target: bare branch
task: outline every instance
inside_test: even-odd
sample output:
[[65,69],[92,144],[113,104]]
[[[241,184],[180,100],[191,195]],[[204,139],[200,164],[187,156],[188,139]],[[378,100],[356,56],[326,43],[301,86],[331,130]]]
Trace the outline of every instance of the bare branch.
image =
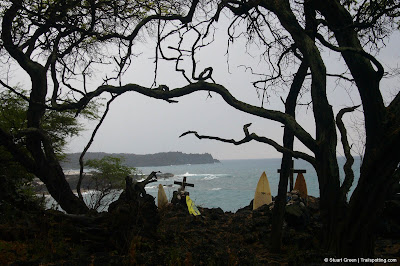
[[140,182],[137,183],[143,185],[143,187],[150,183],[157,182],[157,173],[158,173],[160,172],[152,171],[145,180],[144,180]]
[[344,52],[351,52],[359,54],[370,60],[377,68],[377,74],[379,79],[383,78],[384,73],[384,69],[382,65],[375,57],[361,49],[357,49],[352,47],[337,47],[331,44],[327,41],[324,39],[322,35],[317,33],[316,36],[319,41],[325,46],[334,51],[343,53]]
[[93,142],[98,130],[101,126],[104,120],[108,113],[110,105],[116,98],[117,97],[112,96],[112,98],[107,102],[105,111],[104,112],[100,120],[93,131],[90,139],[81,154],[79,158],[80,169],[79,178],[76,189],[78,194],[78,196],[83,202],[83,197],[81,193],[81,184],[83,180],[84,174],[83,176],[84,165],[83,158]]
[[305,153],[291,150],[280,145],[273,140],[268,138],[259,136],[254,133],[249,134],[248,127],[252,126],[250,123],[243,126],[243,130],[245,134],[244,138],[238,141],[231,139],[226,139],[213,136],[200,135],[195,131],[188,131],[179,136],[182,137],[190,134],[194,134],[198,139],[207,139],[216,140],[221,142],[230,143],[236,145],[241,145],[249,142],[253,140],[263,143],[267,144],[275,148],[278,152],[291,154],[290,155],[295,158],[300,158],[306,161],[315,166],[315,158]]
[[342,74],[333,74],[327,73],[326,75],[329,77],[335,77],[351,82],[355,82],[355,80],[351,78],[349,78],[345,76]]
[[299,125],[293,117],[280,111],[272,110],[254,106],[238,100],[222,85],[200,81],[200,82],[189,84],[183,87],[166,91],[151,89],[135,84],[128,84],[121,86],[104,85],[83,97],[76,103],[60,105],[58,110],[73,109],[81,109],[88,104],[90,100],[106,92],[112,93],[117,96],[129,91],[134,91],[147,96],[158,99],[169,100],[173,98],[181,97],[197,91],[208,91],[217,93],[231,106],[244,112],[279,122],[290,128],[298,139],[314,153],[317,149],[317,144],[313,137]]
[[240,145],[251,141],[253,139],[249,136],[245,136],[242,140],[238,141],[237,141],[233,139],[227,139],[211,136],[204,135],[200,135],[195,131],[188,131],[178,136],[180,137],[187,136],[185,135],[193,134],[199,139],[207,139],[216,140],[221,142],[230,143],[236,145]]
[[[145,180],[144,180],[140,182],[134,181],[132,183],[132,179],[128,176],[126,178],[126,188],[125,192],[126,192],[128,198],[130,198],[133,196],[136,200],[136,197],[141,195],[142,196],[146,195],[146,193],[145,186],[150,183],[157,182],[157,173],[159,172],[153,171],[152,171]],[[128,195],[130,194],[134,194],[136,195]]]
[[346,196],[350,189],[354,180],[354,173],[352,169],[352,166],[354,162],[354,158],[351,154],[351,148],[348,141],[347,135],[347,131],[344,124],[342,120],[344,114],[349,113],[347,112],[352,112],[360,106],[360,105],[351,107],[347,108],[344,108],[340,110],[336,117],[336,123],[338,128],[341,135],[341,140],[343,147],[344,153],[346,158],[346,162],[343,167],[345,173],[345,177],[341,187],[341,192],[343,197],[347,197]]
[[23,94],[19,92],[4,82],[0,79],[0,84],[6,88],[7,89],[11,91],[26,101],[29,102],[29,98],[27,97]]

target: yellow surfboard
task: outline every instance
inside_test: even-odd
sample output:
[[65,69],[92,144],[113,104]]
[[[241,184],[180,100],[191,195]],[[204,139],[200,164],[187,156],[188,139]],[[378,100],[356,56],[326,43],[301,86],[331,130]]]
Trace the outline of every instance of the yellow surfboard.
[[295,185],[293,189],[299,191],[300,197],[303,197],[301,198],[306,199],[308,195],[306,182],[305,181],[304,177],[302,173],[299,173],[296,179]]
[[265,172],[263,172],[258,182],[257,187],[255,193],[253,204],[253,210],[255,210],[261,206],[266,204],[270,204],[272,201],[271,191],[270,189],[269,182],[268,180]]
[[186,197],[186,205],[187,203],[189,213],[195,216],[200,215],[200,213],[198,209],[188,195]]
[[164,189],[162,185],[163,184],[159,184],[158,189],[158,208],[160,209],[164,207],[168,204],[168,200]]

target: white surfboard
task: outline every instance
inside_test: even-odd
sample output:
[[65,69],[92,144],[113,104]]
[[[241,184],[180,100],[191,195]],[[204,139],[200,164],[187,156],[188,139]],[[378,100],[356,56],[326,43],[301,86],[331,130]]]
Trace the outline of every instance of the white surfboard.
[[255,210],[261,206],[266,204],[270,204],[272,202],[272,198],[271,193],[269,182],[268,180],[265,172],[263,172],[258,182],[257,187],[255,193],[253,204],[253,210]]
[[168,200],[164,189],[162,184],[159,184],[158,189],[158,208],[160,209],[164,207],[168,204]]

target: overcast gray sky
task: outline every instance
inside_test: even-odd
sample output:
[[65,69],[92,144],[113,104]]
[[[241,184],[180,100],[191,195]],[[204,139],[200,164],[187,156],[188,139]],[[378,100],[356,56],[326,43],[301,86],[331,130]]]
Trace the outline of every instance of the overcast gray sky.
[[[140,95],[136,93],[127,93],[115,100],[112,105],[109,113],[97,135],[90,151],[99,151],[113,153],[127,153],[144,154],[173,151],[181,151],[187,153],[210,153],[218,159],[278,158],[282,156],[268,145],[255,142],[248,143],[240,146],[209,140],[199,140],[191,135],[179,138],[182,133],[188,130],[194,130],[202,134],[238,139],[243,137],[243,125],[247,123],[253,123],[249,131],[274,139],[281,144],[283,129],[279,123],[273,122],[238,111],[224,102],[220,96],[213,94],[210,99],[205,91],[178,98],[179,103],[172,104]],[[227,63],[226,51],[227,37],[223,28],[226,22],[222,22],[221,30],[217,31],[215,43],[203,49],[197,58],[201,63],[198,72],[211,65],[214,69],[213,76],[216,82],[223,85],[230,90],[233,95],[240,100],[260,106],[261,101],[251,84],[256,78],[237,65],[243,64],[256,66],[260,69],[266,69],[258,57],[253,58],[245,52],[245,42],[235,42],[230,51],[229,74]],[[153,42],[149,39],[147,43],[139,44],[136,51],[144,53],[133,61],[132,66],[122,80],[123,83],[134,83],[146,86],[152,86],[154,71],[154,55]],[[334,108],[335,113],[341,108],[361,103],[354,88],[350,94],[340,86],[336,86],[334,79],[329,79],[328,88],[330,101]],[[159,67],[158,84],[167,84],[170,88],[186,85],[185,81],[180,74],[175,72],[173,63],[162,63]],[[400,54],[398,47],[399,39],[398,35],[392,37],[390,41],[379,57],[385,68],[390,67],[394,68],[398,66]],[[68,146],[68,152],[80,152],[88,140],[95,123],[87,123],[86,127],[90,129],[78,137],[71,140]],[[312,111],[303,106],[298,108],[297,117],[301,125],[305,128],[314,136],[314,127]],[[328,52],[323,54],[329,73],[339,73],[344,69],[337,53]],[[384,93],[389,98],[399,90],[399,78],[391,78],[386,84]],[[283,104],[279,98],[279,93],[284,88],[277,88],[278,94],[270,98],[270,102],[263,104],[265,108],[283,110]],[[297,143],[295,149],[307,151],[303,146]],[[249,52],[260,53],[254,46]],[[306,96],[300,101],[306,103],[310,96]],[[103,76],[99,69],[98,77]],[[93,81],[93,86],[100,85]]]

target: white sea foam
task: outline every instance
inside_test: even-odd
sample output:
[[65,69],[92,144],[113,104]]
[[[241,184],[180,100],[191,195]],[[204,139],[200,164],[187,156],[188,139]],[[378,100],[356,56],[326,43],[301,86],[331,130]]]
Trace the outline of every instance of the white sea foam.
[[84,191],[81,193],[84,197],[84,195],[88,195],[100,193],[99,191],[95,190],[87,190],[85,191]]
[[201,180],[211,180],[219,178],[220,177],[215,175],[209,174],[211,175],[208,175]]
[[223,189],[221,188],[213,188],[210,190],[215,191],[217,191]]
[[63,174],[68,175],[77,175],[81,172],[78,170],[67,170],[63,172],[65,173]]
[[[68,169],[63,171],[65,175],[79,175],[80,173],[80,169]],[[87,175],[91,175],[90,172],[95,171],[96,171],[96,169],[90,168],[84,168],[84,173]]]
[[180,179],[185,176],[188,177],[205,177],[202,179],[206,180],[209,180],[217,178],[224,176],[230,176],[227,174],[218,174],[200,173],[194,174],[187,172],[184,174],[178,174],[174,176],[174,179]]
[[192,174],[188,172],[184,173],[186,174],[175,175],[178,177],[187,176],[185,177],[194,176],[198,176],[201,174]]

